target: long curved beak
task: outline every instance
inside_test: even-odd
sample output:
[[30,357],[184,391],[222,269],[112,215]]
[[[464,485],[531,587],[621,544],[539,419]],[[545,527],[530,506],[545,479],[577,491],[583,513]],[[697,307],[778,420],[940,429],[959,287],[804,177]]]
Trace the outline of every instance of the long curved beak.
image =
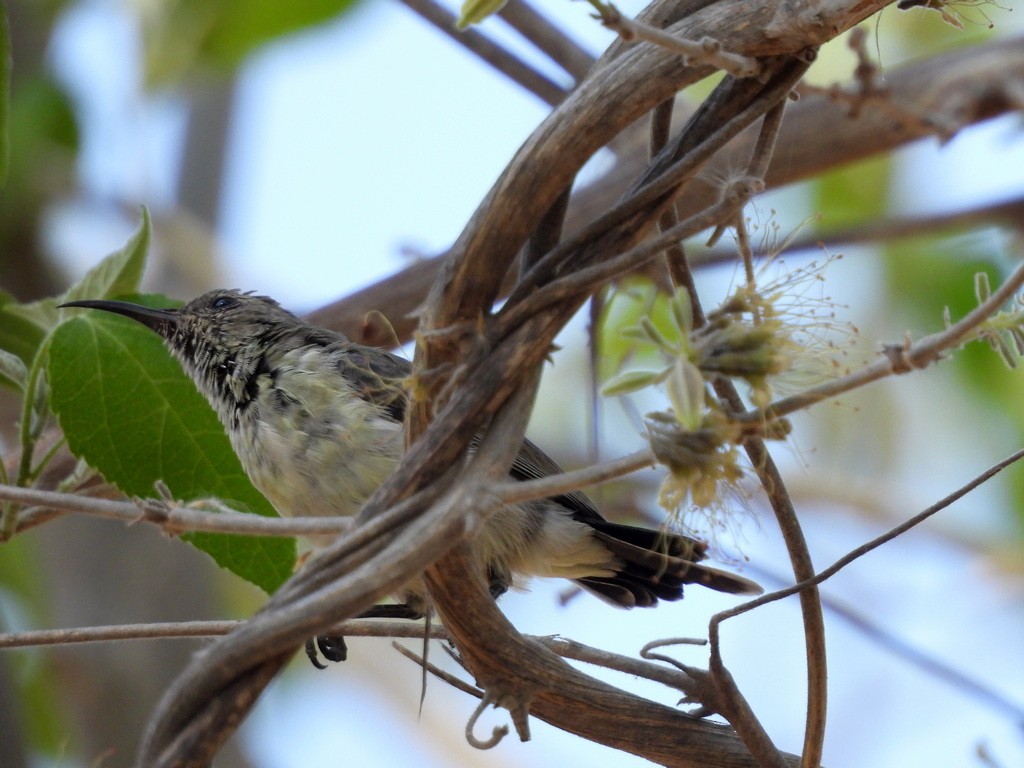
[[177,328],[178,320],[177,311],[170,309],[154,309],[131,303],[111,300],[81,300],[68,302],[58,306],[62,308],[86,308],[103,310],[130,318],[149,328],[164,338],[169,338]]

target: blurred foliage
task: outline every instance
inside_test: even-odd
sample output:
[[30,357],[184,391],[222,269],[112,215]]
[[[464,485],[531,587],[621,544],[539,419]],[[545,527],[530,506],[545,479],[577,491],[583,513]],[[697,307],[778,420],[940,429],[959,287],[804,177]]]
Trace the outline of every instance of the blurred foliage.
[[[59,694],[54,685],[54,677],[40,654],[29,652],[7,652],[4,659],[10,661],[9,673],[22,697],[18,720],[26,730],[29,742],[40,752],[56,756],[66,742],[69,729],[64,709],[58,704]],[[53,624],[47,610],[49,603],[43,587],[45,583],[37,575],[39,558],[33,541],[24,537],[0,544],[0,632],[29,630]],[[5,753],[0,744],[0,757]]]
[[[912,327],[928,332],[940,329],[943,315],[947,308],[954,323],[976,307],[977,301],[973,289],[976,274],[982,272],[988,275],[993,286],[1005,279],[1004,256],[993,247],[986,248],[984,239],[956,237],[951,238],[922,238],[892,243],[886,247],[885,272],[887,300],[892,306],[894,315],[902,318]],[[1021,376],[1020,368],[1011,370],[991,347],[981,344],[968,344],[954,354],[950,365],[962,394],[966,394],[974,404],[991,412],[1002,422],[1015,428],[1024,444],[1024,401],[1019,397]],[[1016,516],[1024,532],[1024,478],[1018,473],[1007,474],[1013,499],[1008,509]]]
[[0,186],[6,181],[9,159],[9,114],[11,60],[10,35],[6,9],[0,5]]
[[[145,331],[106,319],[78,319],[66,330],[59,327],[64,315],[55,305],[74,296],[94,298],[135,293],[148,241],[148,220],[135,244],[91,272],[79,286],[80,294],[62,293],[63,279],[51,264],[40,229],[50,209],[78,193],[78,164],[84,113],[79,112],[65,85],[56,78],[48,57],[54,35],[66,15],[86,5],[74,0],[10,0],[0,6],[0,209],[0,385],[5,402],[19,406],[21,427],[15,431],[30,459],[17,469],[25,485],[39,475],[52,454],[37,456],[33,450],[43,428],[52,422],[45,364],[52,339],[62,361],[107,362],[104,373],[131,373],[128,363],[111,365],[113,351],[99,352],[99,347],[126,344],[125,338],[145,336]],[[355,4],[350,0],[299,0],[287,3],[242,0],[139,2],[136,11],[148,22],[154,46],[143,50],[151,83],[174,87],[205,75],[228,76],[252,53],[283,36],[331,19]],[[28,741],[35,752],[63,762],[76,759],[68,753],[69,711],[42,654],[35,653],[7,654]],[[52,626],[47,596],[40,594],[39,562],[31,536],[0,543],[0,618],[4,630]],[[193,543],[207,548],[215,558],[270,591],[290,573],[295,554],[292,539],[267,539],[242,544],[236,537],[195,537]],[[214,445],[194,452],[206,458],[212,452],[235,465],[224,473],[234,477],[225,487],[198,473],[192,484],[176,481],[170,486],[181,499],[214,493],[242,501],[249,509],[273,512],[244,476],[212,412],[201,402],[206,414],[197,417]],[[160,359],[142,364],[151,376],[156,365],[170,366],[184,397],[202,400],[153,337],[141,342]],[[151,496],[159,468],[143,451],[122,461],[155,471],[151,478],[136,478],[132,489]],[[125,438],[110,427],[113,448],[139,447],[137,430]],[[56,396],[63,412],[68,395],[67,377],[58,377]],[[89,358],[81,337],[93,333],[96,354]],[[130,385],[119,379],[106,393],[130,393]],[[88,439],[70,429],[69,436],[75,444]],[[139,414],[126,399],[122,415]],[[161,445],[161,438],[150,436],[149,449]],[[139,420],[133,427],[155,426],[155,421]],[[166,398],[165,405],[177,409],[180,405]]]
[[642,277],[631,277],[619,283],[615,290],[606,291],[606,300],[598,324],[599,362],[598,376],[602,384],[617,375],[627,366],[657,367],[664,361],[657,348],[645,344],[639,344],[623,330],[638,325],[643,317],[665,338],[675,338],[678,334],[678,327],[672,307],[673,297],[659,291],[650,280]]
[[228,73],[234,70],[253,52],[292,33],[318,25],[337,17],[355,5],[355,0],[290,0],[284,3],[273,0],[161,0],[154,2],[135,0],[143,23],[146,82],[155,87],[176,86],[185,78],[206,72]]
[[820,217],[820,228],[825,231],[872,220],[891,210],[891,198],[890,189],[893,167],[891,157],[881,156],[827,172],[814,180],[810,186],[812,211]]

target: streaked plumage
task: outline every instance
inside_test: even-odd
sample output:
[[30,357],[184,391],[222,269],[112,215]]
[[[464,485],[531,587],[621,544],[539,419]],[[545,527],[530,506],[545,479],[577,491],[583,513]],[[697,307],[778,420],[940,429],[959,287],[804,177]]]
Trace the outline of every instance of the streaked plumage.
[[[391,472],[401,456],[406,395],[402,384],[410,372],[410,363],[387,352],[354,344],[338,333],[309,325],[268,298],[229,290],[216,290],[200,296],[178,310],[153,310],[113,301],[81,301],[66,305],[102,309],[131,317],[159,333],[219,416],[248,476],[283,515],[352,515]],[[698,583],[719,591],[750,594],[761,590],[752,581],[695,562],[705,557],[705,545],[691,538],[605,521],[585,495],[577,492],[501,509],[484,527],[474,545],[495,596],[522,579],[536,576],[568,578],[612,604],[627,608],[682,598],[683,584]],[[533,442],[525,441],[510,473],[516,479],[540,478],[561,471]],[[413,607],[424,607],[422,587],[415,583],[403,597]]]

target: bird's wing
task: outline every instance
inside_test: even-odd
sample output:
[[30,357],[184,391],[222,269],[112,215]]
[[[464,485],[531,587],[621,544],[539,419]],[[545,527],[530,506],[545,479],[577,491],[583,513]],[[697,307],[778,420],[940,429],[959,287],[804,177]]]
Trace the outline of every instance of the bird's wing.
[[[529,439],[524,439],[523,445],[510,470],[510,476],[519,481],[543,478],[562,473],[561,467]],[[604,520],[588,497],[579,490],[551,497],[551,500],[571,510],[574,518],[583,522]]]
[[[355,385],[360,396],[385,408],[390,417],[400,422],[404,421],[407,398],[405,385],[411,371],[411,365],[407,360],[382,350],[346,342],[341,347],[338,363],[340,372]],[[561,467],[530,440],[524,440],[522,447],[511,468],[510,475],[513,479],[520,480],[538,479],[561,473]],[[588,497],[579,491],[553,496],[552,500],[570,510],[574,518],[583,522],[604,520]]]
[[382,350],[345,342],[339,345],[337,363],[339,371],[355,388],[360,397],[383,408],[390,417],[400,423],[404,421],[407,402],[406,381],[411,371],[411,364],[402,358]]

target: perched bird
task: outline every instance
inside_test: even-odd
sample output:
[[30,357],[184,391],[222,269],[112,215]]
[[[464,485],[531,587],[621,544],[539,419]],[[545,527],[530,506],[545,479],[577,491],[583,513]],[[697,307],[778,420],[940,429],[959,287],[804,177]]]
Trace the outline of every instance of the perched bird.
[[[382,350],[354,344],[341,334],[306,323],[268,297],[231,290],[213,290],[176,309],[156,309],[110,300],[78,300],[62,306],[105,310],[131,318],[158,333],[218,415],[249,479],[284,516],[354,515],[396,466],[403,452],[403,421],[408,397],[402,385],[412,370],[409,362]],[[626,608],[655,606],[659,600],[680,600],[684,584],[694,583],[727,593],[757,594],[761,587],[749,580],[697,562],[705,557],[705,544],[689,537],[606,521],[583,493],[575,492],[504,507],[490,518],[472,545],[495,598],[525,577],[565,577],[613,605]],[[519,481],[560,473],[558,465],[529,440],[525,440],[509,474]],[[370,616],[424,616],[428,609],[424,586],[417,580],[399,597],[404,604],[371,609]],[[317,638],[323,654],[334,661],[345,657],[345,648],[339,638]],[[319,667],[311,640],[306,651]]]

